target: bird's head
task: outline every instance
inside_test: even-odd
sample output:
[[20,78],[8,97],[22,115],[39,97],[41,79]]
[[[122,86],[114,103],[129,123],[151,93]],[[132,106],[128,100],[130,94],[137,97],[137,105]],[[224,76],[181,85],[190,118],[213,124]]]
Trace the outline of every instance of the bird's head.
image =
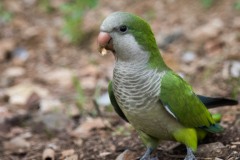
[[148,57],[146,58],[152,57],[156,54],[160,54],[153,34],[151,29],[148,23],[141,18],[135,15],[129,13],[123,12],[114,12],[105,19],[101,25],[99,34],[98,39],[99,48],[100,52],[103,52],[103,49],[111,50],[114,54],[116,58],[124,61],[135,60],[142,57]]

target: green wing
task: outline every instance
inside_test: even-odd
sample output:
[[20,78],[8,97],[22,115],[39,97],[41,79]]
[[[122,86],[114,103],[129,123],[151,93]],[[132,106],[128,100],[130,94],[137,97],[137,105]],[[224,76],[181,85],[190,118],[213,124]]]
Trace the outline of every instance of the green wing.
[[160,99],[167,111],[171,113],[180,123],[188,127],[192,127],[196,128],[199,127],[204,129],[210,132],[218,132],[222,131],[222,129],[219,125],[215,123],[210,113],[201,101],[195,94],[192,90],[191,86],[185,82],[182,78],[171,71],[168,71],[164,76],[161,82],[161,86]]
[[114,95],[112,87],[112,81],[110,81],[108,86],[108,90],[109,96],[111,103],[114,108],[114,109],[119,116],[126,121],[129,122],[128,120],[122,111],[117,102]]

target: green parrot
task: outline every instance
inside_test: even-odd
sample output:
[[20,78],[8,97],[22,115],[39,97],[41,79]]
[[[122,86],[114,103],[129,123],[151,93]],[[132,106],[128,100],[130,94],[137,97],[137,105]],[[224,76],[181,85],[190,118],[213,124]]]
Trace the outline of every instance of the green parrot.
[[157,147],[161,140],[177,141],[183,143],[187,149],[187,154],[184,160],[192,160],[196,159],[193,153],[196,151],[198,141],[205,137],[208,132],[213,133],[223,132],[223,128],[219,125],[220,119],[220,115],[212,115],[207,108],[226,105],[234,105],[239,102],[229,99],[207,97],[195,94],[191,86],[165,64],[160,53],[151,29],[148,23],[138,16],[125,12],[116,12],[109,15],[103,22],[100,27],[100,32],[98,36],[98,41],[100,52],[105,54],[107,50],[111,50],[115,57],[115,66],[113,72],[113,79],[109,84],[108,90],[111,102],[118,115],[131,124],[137,131],[141,140],[147,148],[146,152],[140,159],[145,160],[150,159],[150,155]]

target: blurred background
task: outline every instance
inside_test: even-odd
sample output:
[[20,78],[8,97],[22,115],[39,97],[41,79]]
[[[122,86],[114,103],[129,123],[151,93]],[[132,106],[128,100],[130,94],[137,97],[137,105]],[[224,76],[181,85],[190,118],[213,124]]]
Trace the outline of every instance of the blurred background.
[[[139,15],[149,22],[152,28],[162,55],[169,66],[193,86],[196,93],[211,96],[222,96],[230,98],[240,99],[240,0],[185,0],[179,1],[175,0],[121,1],[92,0],[0,0],[0,159],[6,160],[11,159],[41,159],[45,157],[60,159],[114,159],[120,154],[124,160],[136,159],[143,153],[144,148],[133,129],[116,115],[110,104],[107,93],[108,82],[111,78],[115,59],[111,53],[101,57],[97,50],[97,37],[102,20],[111,13],[115,11],[126,11]],[[240,109],[239,105],[234,107],[226,107],[210,111],[216,113],[223,113],[222,125],[226,128],[225,132],[219,135],[208,138],[205,142],[209,143],[213,149],[219,147],[221,152],[210,151],[203,143],[202,148],[196,155],[201,158],[217,157],[224,159],[240,157]],[[184,147],[175,143],[165,142],[158,149],[160,159],[182,159],[178,155],[184,155]]]

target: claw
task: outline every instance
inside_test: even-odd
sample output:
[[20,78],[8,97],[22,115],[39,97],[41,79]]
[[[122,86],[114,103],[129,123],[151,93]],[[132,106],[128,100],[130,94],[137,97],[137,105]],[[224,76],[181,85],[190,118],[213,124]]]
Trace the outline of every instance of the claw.
[[197,160],[193,153],[192,149],[187,147],[187,154],[184,160]]

